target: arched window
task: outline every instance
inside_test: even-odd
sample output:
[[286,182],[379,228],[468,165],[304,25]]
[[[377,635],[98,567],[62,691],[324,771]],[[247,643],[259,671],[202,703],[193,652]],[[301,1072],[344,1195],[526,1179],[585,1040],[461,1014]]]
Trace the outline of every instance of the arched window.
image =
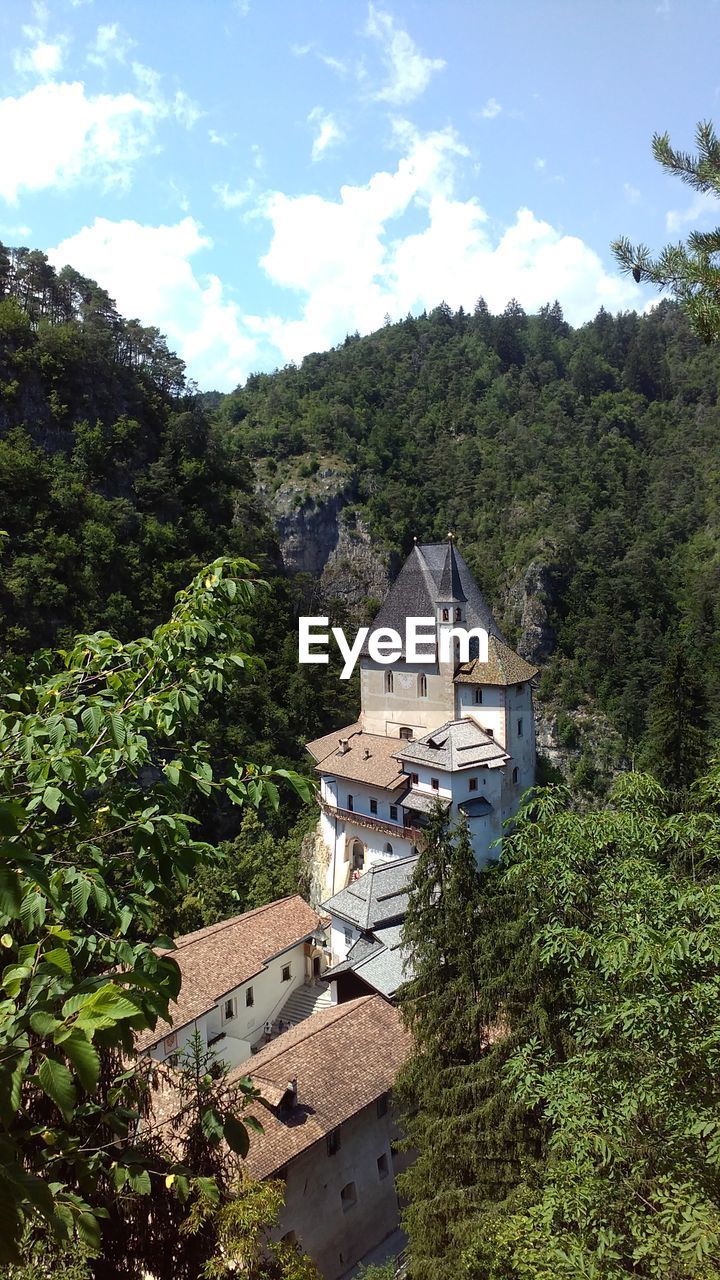
[[418,675],[418,696],[423,698],[427,697],[427,679],[426,674],[422,673]]
[[514,767],[512,773],[512,782],[517,785],[519,775],[518,768]]
[[476,705],[481,705],[483,701],[483,692],[482,688],[478,688],[476,687],[474,691],[474,701]]
[[449,621],[449,610],[446,608],[442,608],[442,621],[445,622]]
[[456,607],[455,612],[455,621],[457,622],[461,621],[462,615],[462,611],[460,607]]
[[402,726],[399,731],[399,737],[404,740],[412,740],[413,735],[413,731],[411,727]]
[[386,842],[384,849],[384,853],[392,855],[393,853],[393,848],[391,842]]
[[392,671],[386,671],[385,676],[385,692],[391,694],[393,693],[393,687],[394,683]]

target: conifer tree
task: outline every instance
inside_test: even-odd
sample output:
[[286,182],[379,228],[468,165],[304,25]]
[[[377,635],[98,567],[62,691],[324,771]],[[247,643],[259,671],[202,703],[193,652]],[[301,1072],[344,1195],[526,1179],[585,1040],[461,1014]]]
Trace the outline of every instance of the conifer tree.
[[650,703],[647,731],[643,745],[642,764],[674,795],[681,797],[696,778],[707,756],[708,742],[705,726],[706,704],[698,670],[698,658],[691,646],[681,640],[673,643],[659,682]]
[[527,923],[518,909],[516,895],[493,864],[481,873],[476,866],[466,824],[451,832],[446,816],[439,809],[432,819],[411,887],[404,935],[413,976],[400,993],[401,1012],[415,1039],[415,1050],[397,1084],[408,1148],[418,1155],[400,1179],[400,1190],[409,1202],[404,1214],[413,1280],[443,1280],[456,1273],[460,1257],[481,1215],[513,1191],[525,1162],[534,1163],[543,1145],[531,1109],[515,1104],[502,1076],[502,1066],[514,1049],[537,1025],[538,1011],[547,1004],[548,976],[540,980],[531,961]]
[[[637,282],[645,280],[669,290],[685,307],[696,332],[708,343],[720,339],[720,268],[717,264],[717,257],[720,252],[720,227],[710,232],[693,231],[685,244],[667,245],[655,259],[645,245],[633,246],[624,236],[613,242],[612,249],[624,272],[631,273]],[[654,135],[652,145],[654,157],[668,173],[679,176],[696,191],[720,197],[720,143],[711,121],[698,123],[696,131],[697,156],[673,149],[667,133]]]

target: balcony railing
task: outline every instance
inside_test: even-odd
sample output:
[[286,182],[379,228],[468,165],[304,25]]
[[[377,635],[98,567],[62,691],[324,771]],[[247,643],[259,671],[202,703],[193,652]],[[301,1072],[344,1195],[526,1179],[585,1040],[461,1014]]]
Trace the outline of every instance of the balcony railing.
[[321,808],[328,816],[352,822],[361,827],[387,835],[408,840],[418,846],[423,836],[421,829],[404,823],[395,823],[356,811],[332,805],[320,797],[319,802]]

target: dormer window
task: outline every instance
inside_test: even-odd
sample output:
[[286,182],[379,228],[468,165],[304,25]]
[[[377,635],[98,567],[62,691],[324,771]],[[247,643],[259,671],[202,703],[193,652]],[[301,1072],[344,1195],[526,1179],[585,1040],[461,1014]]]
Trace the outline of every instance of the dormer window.
[[422,698],[427,698],[427,676],[423,673],[418,675],[418,696]]
[[449,609],[443,607],[441,617],[442,615],[442,621],[445,622],[449,621]]
[[393,672],[391,671],[386,671],[385,676],[385,692],[388,694],[392,694],[394,685]]

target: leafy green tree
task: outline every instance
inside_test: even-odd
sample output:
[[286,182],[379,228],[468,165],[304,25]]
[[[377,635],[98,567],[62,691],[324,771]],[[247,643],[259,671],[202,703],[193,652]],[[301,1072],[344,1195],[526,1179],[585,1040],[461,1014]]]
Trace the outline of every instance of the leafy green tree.
[[[632,274],[637,282],[644,280],[670,291],[675,298],[684,305],[696,332],[708,343],[720,339],[720,270],[717,259],[720,249],[720,227],[711,232],[692,231],[685,244],[667,245],[655,259],[644,244],[633,246],[624,236],[613,242],[612,249],[624,272]],[[667,133],[654,135],[652,145],[654,157],[667,173],[678,176],[696,191],[720,197],[720,143],[712,123],[707,121],[698,124],[696,131],[697,156],[673,149]]]
[[[115,1188],[146,1194],[153,1181],[139,1138],[148,1101],[141,1072],[126,1069],[135,1031],[155,1026],[179,991],[180,972],[171,957],[172,940],[152,935],[153,919],[197,866],[216,857],[213,848],[196,836],[197,821],[186,813],[195,798],[221,793],[237,805],[279,804],[278,780],[289,782],[307,796],[307,783],[286,771],[230,760],[219,771],[196,733],[206,699],[248,663],[249,638],[237,623],[258,589],[251,564],[218,559],[178,595],[171,618],[148,638],[122,643],[105,632],[78,637],[70,648],[3,671],[0,699],[0,941],[6,961],[0,980],[0,1203],[4,1225],[0,1245],[5,1261],[15,1261],[23,1231],[40,1217],[60,1239],[77,1233],[92,1251],[99,1248],[103,1199]],[[242,1142],[233,1124],[224,1136],[234,1148]]]
[[515,1048],[503,1073],[519,1106],[535,1110],[546,1135],[546,1160],[496,1215],[479,1215],[474,1243],[466,1250],[464,1275],[475,1280],[628,1280],[714,1280],[720,1273],[720,1092],[716,1067],[720,1045],[717,1018],[720,923],[718,856],[720,852],[720,770],[717,766],[696,788],[692,809],[673,815],[665,791],[647,775],[627,774],[617,782],[606,809],[578,815],[563,787],[534,795],[503,850],[504,877],[519,890],[533,933],[533,950],[542,971],[554,970],[561,990],[565,1041],[555,1044],[544,1026]]

